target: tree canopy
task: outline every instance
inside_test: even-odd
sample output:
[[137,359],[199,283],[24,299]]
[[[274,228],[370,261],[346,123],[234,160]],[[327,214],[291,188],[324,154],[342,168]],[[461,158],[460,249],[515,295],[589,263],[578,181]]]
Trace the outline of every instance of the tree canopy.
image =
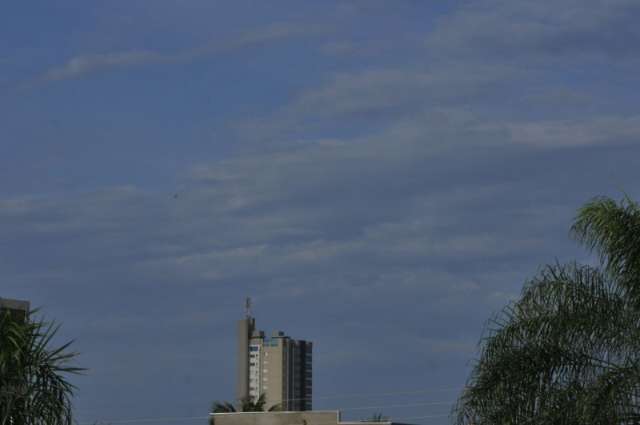
[[[249,397],[244,398],[240,401],[239,410],[231,403],[227,401],[222,402],[218,401],[213,402],[211,411],[214,413],[228,413],[240,411],[241,412],[261,412],[265,411],[266,405],[266,397],[264,393],[256,399]],[[281,406],[279,403],[270,407],[267,411],[281,411]]]
[[626,197],[620,203],[608,198],[597,198],[580,209],[570,231],[576,240],[595,253],[600,263],[597,267],[577,263],[548,265],[525,285],[520,299],[509,305],[491,320],[481,344],[480,355],[455,410],[457,425],[506,424],[640,424],[640,209],[636,203]]

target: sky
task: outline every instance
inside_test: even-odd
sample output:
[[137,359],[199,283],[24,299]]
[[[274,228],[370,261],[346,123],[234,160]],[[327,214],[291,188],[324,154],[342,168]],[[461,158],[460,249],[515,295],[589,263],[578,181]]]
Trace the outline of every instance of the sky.
[[596,196],[639,199],[640,117],[637,94],[640,87],[640,3],[636,0],[464,0],[218,1],[134,0],[101,2],[65,0],[4,3],[0,28],[0,297],[30,300],[43,317],[61,322],[58,341],[72,340],[87,374],[74,378],[76,417],[82,425],[148,418],[155,424],[203,424],[212,400],[231,400],[235,393],[235,322],[243,316],[244,297],[252,297],[259,328],[314,341],[314,408],[343,410],[345,418],[362,419],[379,412],[396,420],[420,424],[443,424],[473,365],[488,320],[519,295],[523,285],[547,263],[594,260],[570,238],[569,229],[579,207]]

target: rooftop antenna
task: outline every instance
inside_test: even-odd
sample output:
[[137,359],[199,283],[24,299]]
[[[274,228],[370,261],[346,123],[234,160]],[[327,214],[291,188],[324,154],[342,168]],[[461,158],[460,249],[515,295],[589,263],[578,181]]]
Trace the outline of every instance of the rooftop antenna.
[[252,302],[250,297],[247,297],[245,301],[245,309],[246,317],[249,318],[251,317],[251,308]]

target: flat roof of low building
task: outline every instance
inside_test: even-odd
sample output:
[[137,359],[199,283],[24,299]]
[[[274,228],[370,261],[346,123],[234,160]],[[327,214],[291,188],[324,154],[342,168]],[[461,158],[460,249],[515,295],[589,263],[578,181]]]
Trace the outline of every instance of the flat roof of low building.
[[311,411],[290,411],[268,412],[232,412],[210,413],[215,425],[409,425],[407,424],[401,424],[392,420],[374,421],[340,421],[341,413],[337,410],[328,410],[326,411],[315,410]]
[[0,308],[3,308],[17,310],[29,311],[30,305],[29,301],[21,300],[4,298],[0,297]]

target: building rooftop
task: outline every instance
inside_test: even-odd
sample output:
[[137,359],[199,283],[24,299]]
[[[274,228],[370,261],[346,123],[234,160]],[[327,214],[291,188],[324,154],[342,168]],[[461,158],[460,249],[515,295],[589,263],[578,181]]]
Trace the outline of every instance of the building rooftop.
[[29,301],[4,298],[0,297],[0,309],[9,309],[16,310],[29,311],[30,305]]
[[315,410],[313,411],[296,411],[274,412],[239,412],[217,413],[210,413],[214,425],[402,425],[391,420],[379,421],[341,421],[341,416],[340,411],[335,410],[323,411]]
[[10,315],[16,320],[23,321],[25,320],[30,310],[30,304],[28,301],[12,299],[2,298],[0,296],[0,312],[9,311]]

